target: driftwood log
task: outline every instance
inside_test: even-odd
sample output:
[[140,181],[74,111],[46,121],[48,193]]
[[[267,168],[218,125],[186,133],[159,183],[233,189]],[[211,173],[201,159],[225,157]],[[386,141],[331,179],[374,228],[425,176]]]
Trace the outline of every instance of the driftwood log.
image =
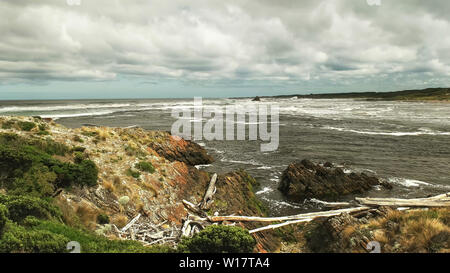
[[249,231],[250,235],[251,234],[262,231],[272,229],[274,229],[289,225],[294,224],[305,222],[308,222],[314,219],[299,219],[301,220],[296,220],[284,222],[279,224],[270,225],[254,229]]
[[447,194],[443,194],[431,197],[425,198],[404,199],[390,198],[354,198],[361,204],[367,206],[383,206],[406,207],[450,207],[450,193],[445,193]]
[[228,216],[208,216],[209,221],[214,222],[232,221],[239,222],[249,222],[247,221],[256,222],[271,222],[280,221],[303,220],[312,220],[318,217],[328,217],[335,216],[339,215],[343,213],[351,213],[358,212],[371,209],[369,207],[363,206],[361,207],[350,208],[344,209],[334,210],[317,212],[309,213],[278,217],[263,217],[241,216],[236,216],[232,215]]
[[216,191],[216,187],[215,185],[217,178],[217,174],[215,173],[212,177],[209,184],[208,188],[205,194],[202,202],[200,206],[201,209],[205,210],[209,208],[213,201],[213,195],[214,195]]

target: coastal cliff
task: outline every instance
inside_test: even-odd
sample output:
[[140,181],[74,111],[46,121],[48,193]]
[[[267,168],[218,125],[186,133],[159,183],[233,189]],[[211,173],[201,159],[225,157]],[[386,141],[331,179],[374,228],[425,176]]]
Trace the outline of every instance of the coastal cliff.
[[[142,215],[141,220],[147,224],[161,227],[162,231],[179,229],[188,212],[182,201],[187,200],[198,204],[202,199],[212,175],[194,166],[214,162],[202,147],[194,143],[161,131],[148,131],[138,128],[130,128],[86,127],[71,129],[62,126],[51,120],[37,117],[0,117],[0,135],[3,152],[0,162],[2,173],[1,194],[6,198],[13,196],[32,196],[49,200],[49,206],[56,207],[59,212],[57,218],[65,225],[93,232],[111,239],[119,239],[117,235],[110,231],[111,226],[121,229],[137,215]],[[208,214],[219,213],[240,213],[264,216],[264,208],[254,195],[252,188],[257,182],[242,169],[226,174],[219,174],[217,186],[216,200],[209,209]],[[84,175],[84,165],[92,166],[90,183],[75,179]],[[259,249],[265,248],[263,240],[257,240]],[[14,156],[6,157],[12,153],[18,153]],[[18,147],[10,151],[9,147]],[[27,153],[33,154],[29,159]],[[16,251],[27,251],[25,248]],[[18,161],[10,163],[11,159]],[[17,181],[22,181],[21,187]]]

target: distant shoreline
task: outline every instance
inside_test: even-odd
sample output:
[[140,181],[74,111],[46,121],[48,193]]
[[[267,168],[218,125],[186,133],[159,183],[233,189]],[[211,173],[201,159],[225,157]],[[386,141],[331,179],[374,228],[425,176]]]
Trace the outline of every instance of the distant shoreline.
[[370,101],[394,101],[417,102],[425,102],[446,103],[450,103],[450,88],[426,88],[428,89],[414,90],[408,90],[388,92],[367,92],[335,93],[315,94],[303,95],[299,94],[283,95],[267,96],[247,97],[235,97],[230,99],[237,99],[278,98],[292,98],[323,99],[362,99]]

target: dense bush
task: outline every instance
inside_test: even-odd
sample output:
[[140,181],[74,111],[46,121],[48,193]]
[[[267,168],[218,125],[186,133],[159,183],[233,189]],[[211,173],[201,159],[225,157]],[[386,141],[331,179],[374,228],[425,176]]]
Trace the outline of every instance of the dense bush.
[[29,230],[14,223],[9,222],[5,228],[4,233],[0,241],[0,252],[5,253],[55,253],[60,253],[65,252],[66,246],[69,241],[69,239],[61,235],[43,230]]
[[25,193],[37,196],[50,196],[56,188],[65,187],[69,187],[73,185],[82,185],[93,186],[97,185],[98,170],[94,162],[76,156],[75,164],[68,162],[62,162],[52,156],[55,155],[65,155],[69,150],[65,145],[54,142],[50,140],[43,140],[25,139],[13,134],[0,134],[0,168],[3,172],[4,179],[0,180],[0,186],[15,194],[23,194]]
[[18,122],[18,124],[21,129],[21,130],[26,131],[30,131],[37,126],[36,125],[34,122],[19,121],[21,122]]
[[59,209],[48,201],[44,199],[25,195],[19,196],[12,195],[10,196],[4,195],[0,195],[0,204],[4,205],[8,209],[9,213],[9,219],[16,222],[20,222],[28,216],[33,216],[40,219],[59,219],[61,215]]
[[98,170],[94,162],[87,160],[82,160],[79,164],[63,163],[55,164],[49,169],[57,175],[57,179],[56,182],[59,187],[69,187],[75,184],[80,185],[95,186],[97,183],[98,174]]
[[128,170],[127,168],[126,174],[129,176],[133,177],[137,179],[140,177],[140,172],[132,169],[130,167]]
[[108,224],[110,221],[110,219],[108,215],[104,214],[99,214],[97,217],[97,221],[98,223],[103,225],[104,224]]
[[192,237],[193,238],[184,238],[178,246],[178,250],[182,252],[199,253],[251,253],[256,244],[254,238],[250,235],[248,231],[239,227],[218,225],[213,225],[206,228]]
[[138,163],[134,166],[138,169],[145,172],[154,173],[155,171],[155,169],[152,163],[146,161],[142,161]]
[[9,194],[18,195],[26,194],[31,196],[40,197],[48,197],[52,196],[55,190],[55,182],[57,177],[55,173],[49,171],[48,167],[40,165],[36,166],[33,166],[21,177],[15,179],[10,187]]
[[5,205],[0,204],[0,239],[1,237],[3,232],[4,226],[5,226],[8,219],[8,211]]

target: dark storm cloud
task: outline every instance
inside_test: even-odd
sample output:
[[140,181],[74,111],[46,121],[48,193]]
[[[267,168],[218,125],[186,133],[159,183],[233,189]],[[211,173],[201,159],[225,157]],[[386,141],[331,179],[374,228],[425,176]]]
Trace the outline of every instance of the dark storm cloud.
[[381,77],[385,80],[397,81],[414,75],[419,82],[421,73],[434,83],[447,83],[450,75],[450,25],[449,17],[450,3],[446,0],[425,1],[413,0],[407,1],[381,0],[381,6],[370,6],[366,0],[315,1],[273,1],[269,0],[227,1],[155,1],[137,0],[133,1],[81,0],[81,5],[69,5],[67,0],[47,0],[37,1],[15,0],[3,1],[0,7],[0,83],[55,80],[111,80],[121,76],[139,76],[154,82],[160,79],[180,79],[195,82],[202,81],[238,84],[240,80],[250,81],[266,80],[276,85],[285,82],[340,82],[344,84],[355,84],[363,78]]

